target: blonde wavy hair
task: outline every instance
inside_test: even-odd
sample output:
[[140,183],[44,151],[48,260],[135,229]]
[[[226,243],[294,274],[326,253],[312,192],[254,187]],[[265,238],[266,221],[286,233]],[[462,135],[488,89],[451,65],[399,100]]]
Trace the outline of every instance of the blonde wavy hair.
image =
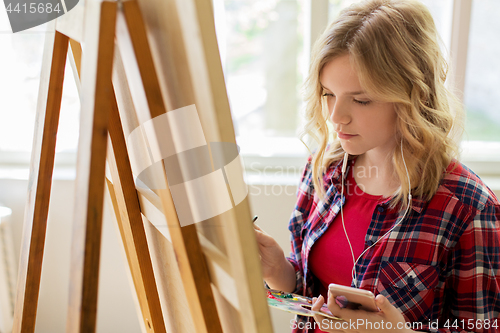
[[[373,99],[393,103],[398,117],[397,123],[396,146],[393,152],[392,162],[401,185],[392,198],[391,204],[393,208],[400,202],[406,207],[409,191],[408,180],[399,145],[403,145],[404,155],[412,187],[412,196],[429,200],[436,192],[443,174],[453,157],[458,155],[457,141],[452,138],[452,128],[459,136],[461,127],[454,120],[462,119],[462,106],[444,84],[448,67],[439,47],[439,39],[433,19],[428,9],[421,2],[408,0],[371,0],[353,4],[342,11],[337,19],[332,22],[315,44],[311,54],[309,74],[304,87],[306,104],[305,116],[306,122],[300,137],[301,141],[307,133],[319,144],[312,160],[312,172],[314,187],[320,198],[324,198],[323,172],[333,163],[343,158],[344,153],[339,140],[328,128],[329,115],[320,82],[320,74],[324,66],[334,58],[345,54],[349,54],[362,86]],[[333,134],[334,141],[328,145],[329,136]]]

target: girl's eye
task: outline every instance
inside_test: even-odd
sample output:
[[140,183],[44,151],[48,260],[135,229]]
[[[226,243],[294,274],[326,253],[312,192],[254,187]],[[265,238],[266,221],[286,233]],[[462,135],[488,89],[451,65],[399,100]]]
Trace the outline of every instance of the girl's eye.
[[354,99],[354,102],[359,104],[362,105],[367,105],[371,102],[369,100],[367,101],[358,100]]
[[321,96],[326,97],[324,96],[334,97],[334,95],[330,93],[325,93],[327,92],[323,93],[323,95]]

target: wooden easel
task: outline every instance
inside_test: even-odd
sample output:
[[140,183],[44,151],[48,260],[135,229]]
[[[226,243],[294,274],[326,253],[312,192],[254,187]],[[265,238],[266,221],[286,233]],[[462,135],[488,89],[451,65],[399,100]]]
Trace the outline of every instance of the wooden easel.
[[[234,134],[217,49],[209,0],[168,0],[170,22],[178,34],[168,34],[182,48],[170,50],[169,59],[192,74],[195,66],[206,91],[194,96],[174,90],[179,83],[189,90],[196,86],[194,80],[170,80],[166,91],[168,108],[163,104],[164,93],[158,79],[143,17],[136,0],[117,2],[88,0],[85,7],[84,40],[81,32],[72,25],[58,22],[53,35],[46,42],[30,173],[29,197],[25,217],[13,332],[34,332],[57,133],[66,55],[70,43],[75,69],[81,81],[80,93],[82,100],[80,135],[78,151],[73,240],[71,267],[71,283],[67,327],[67,332],[95,332],[106,155],[111,176],[107,181],[139,302],[144,326],[148,332],[188,332],[176,316],[182,316],[182,321],[188,320],[196,332],[272,332],[269,315],[263,292],[259,258],[251,224],[248,202],[244,201],[225,214],[212,219],[223,230],[212,234],[201,224],[181,227],[168,187],[157,192],[136,189],[125,137],[138,124],[137,115],[131,116],[130,109],[150,113],[139,117],[152,119],[193,99],[205,109],[200,111],[205,133],[213,141],[234,142]],[[165,274],[183,287],[184,305],[189,308],[189,314],[176,313],[163,294],[158,292],[158,283],[165,279]],[[170,260],[170,269],[177,269],[180,279],[165,271],[165,265],[155,264],[153,257],[165,260],[165,255],[159,252],[171,246],[176,260]],[[167,240],[154,228],[145,228],[148,224],[168,226]],[[163,284],[163,291],[178,301],[177,291]],[[145,3],[148,19],[156,9]],[[161,176],[166,185],[168,181],[163,168]],[[166,321],[166,312],[175,313]],[[83,53],[79,42],[85,42]],[[111,145],[107,145],[109,132]]]

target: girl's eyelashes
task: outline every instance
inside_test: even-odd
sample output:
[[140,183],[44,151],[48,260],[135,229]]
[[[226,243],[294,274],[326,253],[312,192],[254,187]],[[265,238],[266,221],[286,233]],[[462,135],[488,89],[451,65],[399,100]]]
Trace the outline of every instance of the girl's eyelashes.
[[354,99],[354,102],[359,104],[362,105],[367,105],[372,101],[367,100],[367,101],[358,100]]
[[[354,102],[361,105],[367,105],[372,102],[369,100],[363,100],[353,99],[353,103]],[[334,97],[336,96],[332,93],[327,92],[323,92],[322,95],[322,97]]]

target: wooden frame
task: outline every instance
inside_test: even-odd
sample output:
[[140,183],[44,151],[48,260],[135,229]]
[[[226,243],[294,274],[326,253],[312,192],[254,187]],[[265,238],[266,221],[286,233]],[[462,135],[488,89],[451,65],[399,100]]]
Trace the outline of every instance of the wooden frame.
[[[86,0],[84,13],[80,7],[55,22],[55,34],[46,43],[31,171],[29,197],[24,226],[23,242],[13,332],[34,332],[48,210],[66,55],[71,44],[71,60],[82,99],[81,123],[78,153],[72,256],[71,261],[71,282],[67,326],[67,332],[95,332],[104,187],[106,182],[116,215],[138,299],[146,332],[272,332],[268,308],[265,300],[257,246],[250,218],[249,204],[246,198],[224,213],[199,223],[181,226],[169,186],[154,191],[136,187],[134,180],[134,156],[130,156],[126,139],[134,129],[147,121],[184,106],[196,103],[207,142],[226,142],[236,144],[217,46],[210,0],[179,0],[144,2],[133,0],[117,2]],[[164,167],[154,177],[165,184],[169,183]],[[148,24],[167,24],[148,34]],[[105,183],[105,167],[106,155],[110,174]],[[232,176],[236,182],[243,183],[241,173]],[[154,132],[152,138],[160,145],[159,133]],[[84,35],[85,48],[80,47]],[[159,10],[166,5],[169,11]]]
[[25,213],[18,278],[18,283],[14,313],[13,332],[34,332],[40,282],[49,203],[55,152],[56,135],[57,131],[62,94],[62,88],[68,43],[68,37],[57,32],[53,35],[47,35],[41,77],[41,82],[47,82],[40,85],[35,126],[34,142],[31,160],[27,207]]

